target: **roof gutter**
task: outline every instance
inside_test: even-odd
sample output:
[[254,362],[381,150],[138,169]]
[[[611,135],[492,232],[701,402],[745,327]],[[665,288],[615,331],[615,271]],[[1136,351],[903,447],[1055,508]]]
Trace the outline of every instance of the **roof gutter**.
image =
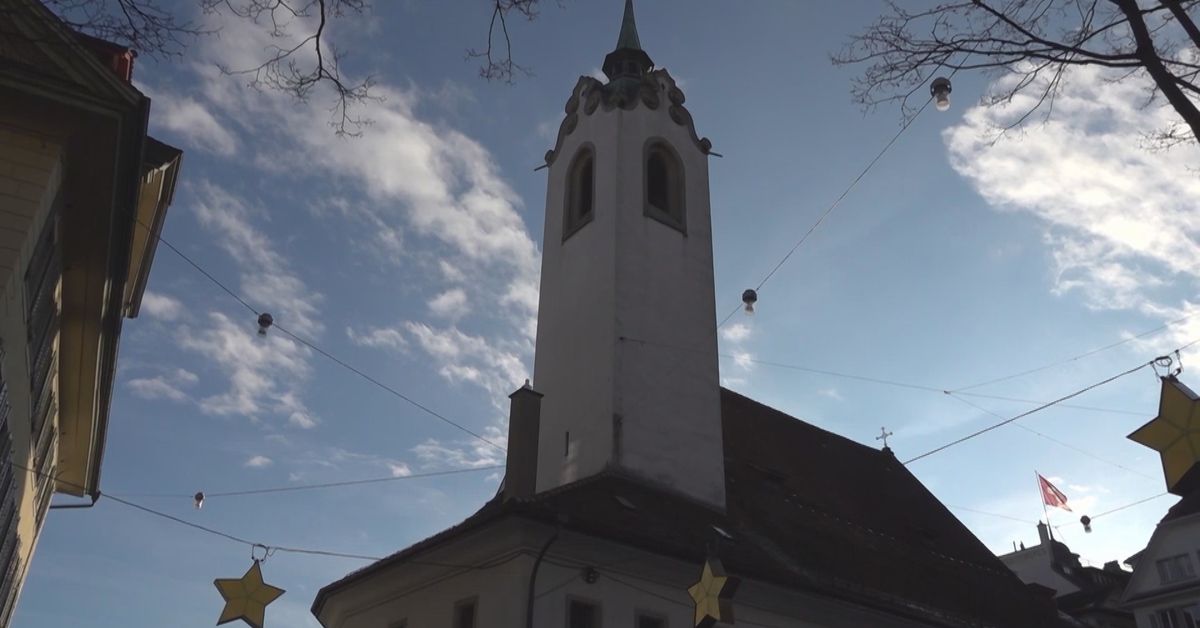
[[95,423],[89,448],[88,471],[85,486],[93,500],[100,498],[99,483],[115,378],[118,348],[123,319],[125,283],[127,279],[130,249],[121,242],[132,232],[140,189],[142,165],[149,121],[150,99],[139,94],[137,108],[121,120],[122,151],[127,157],[117,175],[123,183],[116,196],[108,233],[107,288],[104,296],[99,376]]

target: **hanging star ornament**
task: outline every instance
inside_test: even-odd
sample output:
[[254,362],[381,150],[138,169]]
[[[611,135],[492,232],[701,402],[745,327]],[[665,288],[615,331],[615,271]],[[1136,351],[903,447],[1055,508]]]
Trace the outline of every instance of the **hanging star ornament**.
[[259,560],[255,560],[250,569],[240,579],[215,579],[214,584],[225,601],[225,606],[217,622],[220,625],[240,619],[253,628],[263,628],[265,619],[265,607],[285,593],[285,590],[263,583]]
[[708,559],[705,564],[699,581],[687,590],[695,603],[694,625],[698,628],[712,628],[716,623],[734,624],[734,617],[732,599],[740,581],[737,577],[729,577],[718,559]]
[[1168,491],[1178,495],[1183,495],[1200,488],[1200,397],[1172,375],[1163,378],[1159,415],[1127,437],[1132,440],[1160,452]]

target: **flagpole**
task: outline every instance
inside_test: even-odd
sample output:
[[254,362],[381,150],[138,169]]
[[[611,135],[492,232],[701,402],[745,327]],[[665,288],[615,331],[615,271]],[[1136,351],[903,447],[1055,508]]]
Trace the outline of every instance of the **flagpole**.
[[1045,523],[1051,540],[1053,540],[1053,529],[1050,524],[1044,490],[1042,484],[1042,480],[1039,472],[1035,468],[1035,481],[1037,482],[1039,498],[1042,504],[1045,517]]

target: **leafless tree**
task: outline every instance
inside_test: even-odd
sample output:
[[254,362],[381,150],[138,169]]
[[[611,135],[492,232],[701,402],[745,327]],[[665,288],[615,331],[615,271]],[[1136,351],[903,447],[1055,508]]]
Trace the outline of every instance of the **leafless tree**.
[[1163,144],[1200,140],[1200,29],[1197,25],[1200,0],[1124,0],[959,0],[910,11],[889,0],[887,11],[832,59],[838,64],[862,64],[866,67],[851,89],[856,101],[869,108],[885,103],[898,103],[905,118],[914,114],[918,104],[926,102],[925,85],[933,76],[973,70],[1014,75],[1004,89],[985,98],[985,105],[1011,102],[1016,95],[1029,92],[1034,102],[1009,128],[1022,124],[1037,111],[1049,117],[1067,71],[1074,66],[1100,66],[1114,69],[1114,81],[1141,75],[1150,77],[1146,103],[1163,97],[1179,116],[1177,125],[1160,131],[1156,138]]
[[[329,31],[332,22],[345,16],[361,14],[369,8],[369,0],[196,0],[201,9],[209,13],[225,13],[254,23],[264,29],[273,41],[289,42],[267,48],[261,62],[251,67],[220,67],[225,74],[248,77],[250,86],[281,91],[303,101],[307,101],[318,87],[330,88],[334,95],[332,124],[339,135],[357,135],[368,121],[355,114],[355,106],[373,97],[371,89],[375,82],[373,76],[351,79],[342,73],[341,64],[345,53],[330,42]],[[75,30],[129,46],[140,53],[160,57],[178,56],[196,37],[213,34],[208,30],[180,20],[157,0],[41,0],[45,5]],[[514,61],[512,41],[508,29],[508,19],[513,12],[529,20],[535,19],[540,0],[494,0],[485,49],[468,49],[468,58],[481,60],[480,76],[511,83],[517,74],[528,74],[528,68]]]
[[[514,12],[528,20],[532,20],[536,18],[540,0],[495,0],[488,30],[486,48],[481,50],[475,49],[468,50],[468,58],[481,59],[480,76],[489,80],[499,80],[511,84],[517,74],[529,75],[529,69],[514,62],[511,37],[508,29],[507,16]],[[501,44],[504,50],[499,51]]]

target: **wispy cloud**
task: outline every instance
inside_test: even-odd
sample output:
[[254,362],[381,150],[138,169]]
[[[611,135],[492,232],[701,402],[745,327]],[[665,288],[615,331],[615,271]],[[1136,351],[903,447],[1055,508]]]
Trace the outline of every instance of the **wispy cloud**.
[[252,468],[264,468],[273,464],[272,459],[262,455],[256,455],[249,458],[244,464],[245,467]]
[[454,320],[461,318],[469,312],[470,308],[466,292],[461,288],[454,288],[441,293],[428,302],[428,306],[431,313],[436,317]]
[[279,334],[257,335],[253,321],[234,321],[223,313],[211,312],[208,319],[209,326],[199,329],[183,326],[179,332],[179,342],[185,348],[210,358],[228,380],[229,390],[200,399],[200,407],[207,413],[219,415],[242,415],[256,420],[265,414],[280,415],[293,425],[304,428],[313,427],[317,422],[300,399],[298,393],[299,383],[310,376],[309,350]]
[[404,324],[404,328],[422,350],[437,362],[440,375],[453,382],[468,382],[484,388],[494,400],[502,398],[515,389],[528,377],[528,370],[518,352],[517,346],[504,346],[493,340],[463,332],[454,326],[438,328],[422,323],[409,321]]
[[169,322],[178,320],[184,315],[184,309],[182,304],[178,299],[152,291],[145,291],[142,300],[142,310],[151,317]]
[[721,337],[726,340],[736,343],[746,340],[751,334],[751,328],[743,323],[735,323],[724,327],[720,331]]
[[[1071,70],[1049,121],[1023,133],[995,139],[996,130],[1009,124],[1032,104],[1029,96],[1018,96],[1011,103],[968,109],[961,123],[943,132],[953,166],[998,210],[1028,212],[1043,221],[1054,264],[1053,289],[1056,294],[1079,293],[1090,307],[1102,309],[1132,309],[1162,320],[1195,310],[1191,303],[1168,300],[1161,288],[1200,281],[1200,182],[1194,170],[1200,162],[1200,147],[1191,141],[1166,153],[1141,149],[1145,135],[1174,123],[1175,112],[1161,103],[1146,104],[1141,94],[1145,78],[1137,75],[1112,81],[1116,75],[1098,68],[1082,67]],[[1184,336],[1178,329],[1167,341],[1180,341]],[[1016,78],[1008,77],[997,82],[1001,89]]]
[[[504,464],[504,452],[477,440],[464,440],[449,442],[431,438],[414,447],[412,451],[425,466],[432,468],[477,468]],[[505,434],[500,427],[489,427],[483,436],[500,447],[505,447],[507,443]]]
[[184,148],[196,148],[223,156],[231,156],[237,152],[239,144],[234,134],[230,132],[229,125],[219,122],[206,105],[191,97],[158,89],[152,89],[139,83],[138,87],[152,97],[154,112],[153,121],[185,139],[189,143]]
[[163,399],[180,402],[189,400],[190,396],[181,389],[194,384],[199,380],[197,375],[185,369],[179,368],[170,373],[149,378],[137,378],[129,380],[126,384],[134,394],[144,399],[152,400]]
[[818,389],[817,393],[820,395],[836,401],[842,401],[844,399],[840,392],[836,388],[830,387],[826,388]]
[[275,248],[270,239],[249,221],[253,210],[239,198],[211,182],[202,182],[198,187],[196,214],[202,224],[213,232],[219,245],[237,261],[241,271],[240,285],[242,294],[263,309],[271,312],[279,322],[295,333],[308,336],[319,334],[324,327],[317,317],[317,305],[322,299],[321,295],[308,289],[302,280],[292,271],[288,262]]
[[360,332],[348,327],[346,330],[347,336],[351,342],[359,346],[377,348],[383,348],[400,351],[407,349],[409,343],[400,330],[393,328],[370,328],[364,331]]

